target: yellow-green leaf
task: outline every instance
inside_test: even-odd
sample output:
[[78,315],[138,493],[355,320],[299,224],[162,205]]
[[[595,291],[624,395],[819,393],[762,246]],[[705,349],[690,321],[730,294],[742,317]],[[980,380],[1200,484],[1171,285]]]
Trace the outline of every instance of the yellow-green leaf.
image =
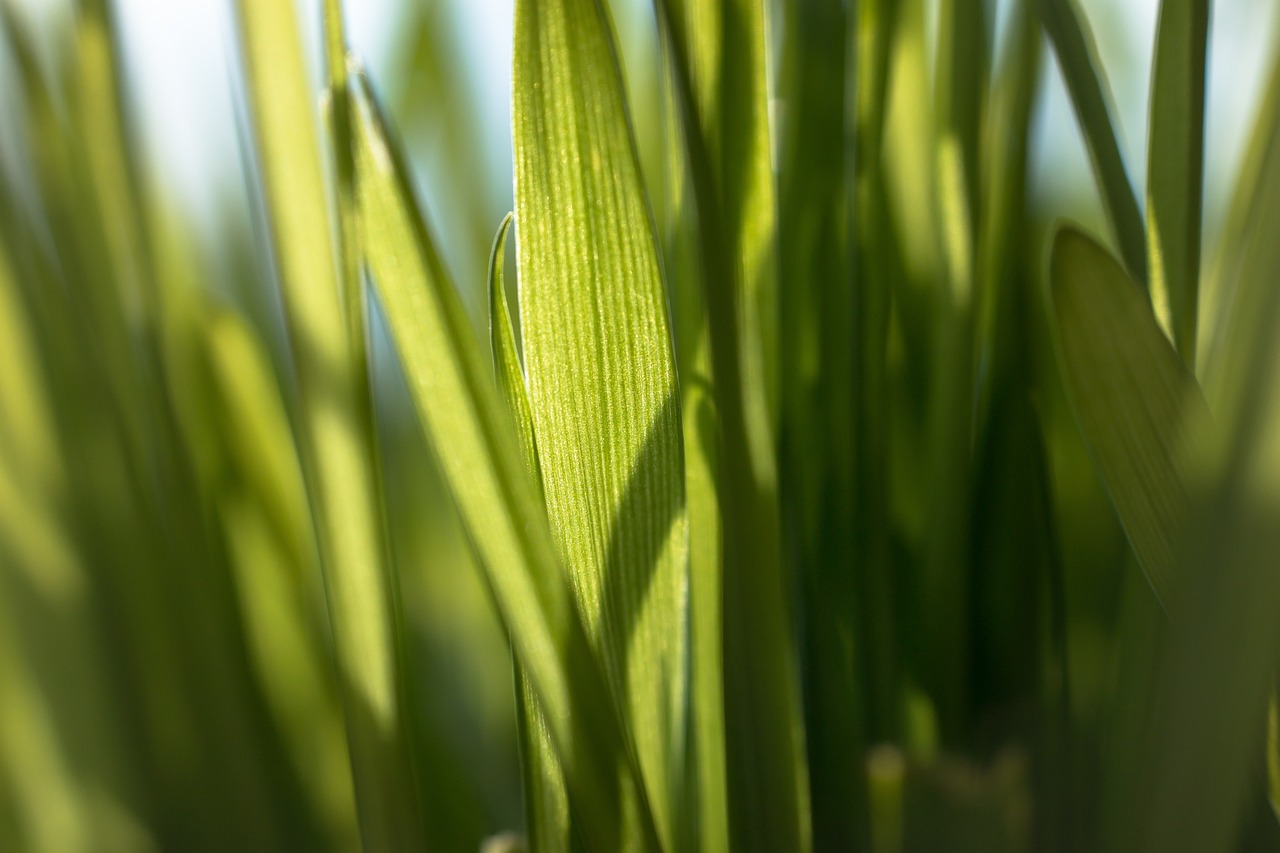
[[300,439],[316,528],[351,743],[352,761],[363,838],[371,849],[418,846],[422,834],[406,730],[400,709],[405,708],[397,672],[393,582],[382,532],[381,505],[364,369],[365,355],[354,347],[335,256],[315,111],[316,93],[308,82],[293,0],[241,0],[239,18],[257,152],[300,397]]
[[679,398],[665,292],[651,216],[630,129],[622,81],[605,12],[599,0],[521,0],[516,5],[513,112],[520,307],[529,398],[548,511],[557,546],[568,569],[590,633],[632,737],[663,847],[672,847],[677,775],[685,738],[687,537]]
[[[567,788],[543,714],[527,677],[516,663],[517,711],[526,812],[527,831],[532,851],[568,851],[572,840]],[[490,339],[498,390],[515,425],[528,472],[540,484],[540,473],[525,380],[516,345],[505,290],[505,256],[507,239],[514,216],[509,213],[502,221],[495,239],[489,266]]]
[[[533,689],[564,772],[581,831],[593,849],[618,849],[623,825],[620,803],[637,786],[638,772],[628,758],[616,711],[554,550],[548,523],[479,344],[420,215],[402,159],[362,78],[356,78],[357,221],[364,258],[382,302],[393,339],[406,373],[410,394],[431,442],[523,671]],[[655,838],[645,809],[637,832],[641,840]]]

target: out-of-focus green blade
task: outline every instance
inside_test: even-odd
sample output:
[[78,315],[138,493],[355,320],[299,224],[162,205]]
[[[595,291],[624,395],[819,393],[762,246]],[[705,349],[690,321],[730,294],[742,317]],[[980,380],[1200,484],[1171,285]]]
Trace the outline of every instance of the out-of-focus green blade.
[[322,820],[342,843],[356,843],[358,837],[349,759],[327,655],[323,651],[327,636],[315,616],[322,598],[304,486],[284,407],[266,355],[245,324],[230,314],[214,314],[207,322],[204,342],[216,389],[215,422],[231,453],[228,477],[236,485],[224,487],[219,509],[225,531],[251,658],[263,690],[291,750],[291,756]]
[[1185,361],[1194,371],[1196,360],[1203,182],[1206,58],[1211,0],[1166,0],[1161,5],[1154,61],[1150,108],[1147,189],[1147,242],[1152,296],[1157,315]]
[[1162,332],[1142,292],[1105,250],[1082,232],[1066,226],[1054,239],[1050,271],[1052,304],[1066,384],[1079,427],[1136,556],[1166,610],[1176,609],[1180,595],[1177,573],[1180,537],[1190,519],[1193,446],[1209,415],[1199,387]]
[[384,542],[363,355],[352,347],[351,319],[343,308],[313,104],[316,99],[308,79],[292,0],[245,0],[237,5],[257,149],[301,402],[301,443],[324,572],[335,648],[344,695],[361,831],[371,849],[416,846],[423,835],[411,767],[412,755],[401,710],[406,707],[397,672],[393,584]]
[[[744,226],[754,221],[744,200],[755,198],[741,182],[768,163],[768,147],[727,155],[725,135],[749,136],[743,117],[767,115],[763,88],[747,84],[764,69],[764,45],[748,38],[765,12],[760,0],[700,0],[695,7],[679,0],[654,0],[668,56],[696,224],[720,444],[716,454],[717,488],[723,526],[723,600],[726,758],[732,845],[739,850],[808,850],[810,845],[809,796],[790,605],[790,583],[783,570],[777,499],[777,472],[758,316],[743,273]],[[722,39],[718,45],[697,29],[701,21],[723,19]],[[730,96],[751,101],[729,107],[715,99]],[[735,714],[732,708],[751,708],[750,714]]]
[[694,803],[682,817],[681,829],[690,844],[695,837],[701,851],[730,850],[725,746],[723,600],[722,528],[716,482],[717,424],[710,359],[706,310],[699,275],[693,199],[683,156],[674,93],[666,77],[664,105],[669,214],[664,250],[671,291],[678,374],[681,378],[681,409],[684,431],[686,496],[690,546],[690,694],[688,803]]
[[[567,851],[572,843],[568,794],[562,770],[556,757],[544,717],[532,688],[517,661],[516,670],[517,709],[526,810],[527,830],[531,851]],[[505,256],[507,239],[514,215],[508,213],[500,225],[491,254],[489,269],[490,341],[498,389],[515,426],[528,471],[540,487],[540,472],[525,380],[518,353],[505,290]]]
[[599,0],[520,0],[516,6],[513,90],[513,130],[521,319],[530,404],[550,522],[591,634],[632,737],[663,847],[673,846],[677,768],[682,767],[687,697],[686,587],[688,562],[680,406],[664,285],[651,215],[637,160],[609,23]]
[[[399,150],[387,134],[381,114],[362,80],[356,88],[357,219],[364,258],[382,301],[393,338],[406,371],[410,394],[432,443],[520,663],[538,701],[564,772],[581,831],[593,849],[618,849],[623,825],[621,785],[635,791],[639,774],[629,759],[614,705],[554,550],[547,521],[479,344],[421,218]],[[637,829],[640,841],[655,839],[652,823]]]
[[1147,279],[1147,262],[1142,215],[1120,148],[1112,116],[1109,91],[1088,24],[1076,0],[1041,0],[1040,6],[1043,24],[1056,53],[1095,172],[1095,177],[1124,265],[1135,280],[1145,283]]
[[1204,283],[1205,328],[1209,334],[1202,356],[1206,390],[1216,410],[1229,403],[1233,385],[1238,391],[1245,366],[1255,344],[1251,340],[1259,316],[1258,303],[1272,283],[1257,263],[1271,236],[1267,230],[1274,191],[1267,178],[1276,170],[1275,159],[1280,148],[1280,51],[1276,52],[1261,98],[1245,155],[1237,176],[1216,252]]

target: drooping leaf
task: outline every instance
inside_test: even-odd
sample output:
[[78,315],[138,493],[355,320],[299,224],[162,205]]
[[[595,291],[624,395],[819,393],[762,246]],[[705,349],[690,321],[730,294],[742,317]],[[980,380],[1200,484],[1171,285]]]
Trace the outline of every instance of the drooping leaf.
[[350,736],[356,793],[365,843],[373,848],[416,846],[422,836],[403,710],[407,706],[397,671],[393,579],[382,531],[377,465],[364,365],[366,356],[353,345],[355,321],[343,305],[344,286],[335,259],[312,88],[308,79],[292,0],[246,0],[237,4],[257,151],[301,404],[300,442],[315,521]]
[[1054,239],[1050,271],[1051,297],[1067,389],[1080,429],[1132,547],[1152,587],[1167,610],[1175,610],[1179,603],[1178,570],[1180,537],[1190,519],[1193,467],[1197,462],[1195,447],[1209,413],[1198,385],[1160,329],[1142,291],[1101,246],[1081,232],[1067,226]]
[[[356,97],[358,226],[364,258],[382,301],[393,339],[407,374],[410,394],[432,444],[518,659],[537,699],[560,762],[583,834],[593,848],[617,849],[622,830],[621,802],[627,791],[639,792],[638,771],[629,758],[617,713],[554,550],[547,520],[484,356],[429,235],[412,192],[403,159],[362,79],[357,77]],[[637,841],[657,843],[641,797]]]
[[1147,188],[1147,242],[1152,295],[1159,319],[1191,370],[1195,370],[1198,316],[1205,119],[1206,58],[1211,0],[1167,0],[1161,4],[1154,61],[1150,109]]
[[679,400],[665,292],[652,220],[638,164],[609,23],[599,0],[522,0],[516,4],[513,115],[520,308],[530,407],[552,530],[635,746],[663,847],[674,845],[675,768],[682,766],[686,703],[687,532]]
[[1109,90],[1088,23],[1076,0],[1041,0],[1040,6],[1043,24],[1055,51],[1089,153],[1104,206],[1125,266],[1131,276],[1144,284],[1147,279],[1147,261],[1142,214],[1124,161],[1114,123]]

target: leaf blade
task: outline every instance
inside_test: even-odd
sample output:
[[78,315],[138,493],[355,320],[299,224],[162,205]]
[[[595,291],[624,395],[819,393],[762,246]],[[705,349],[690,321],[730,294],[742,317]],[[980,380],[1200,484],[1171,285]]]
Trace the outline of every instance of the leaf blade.
[[658,250],[608,20],[599,0],[520,1],[516,7],[512,110],[521,316],[530,407],[552,531],[635,746],[661,842],[669,848],[674,842],[675,772],[684,740],[686,693],[685,587],[688,557],[679,397]]
[[1179,596],[1177,572],[1179,535],[1191,514],[1190,442],[1209,413],[1200,389],[1161,331],[1140,290],[1102,247],[1081,232],[1069,227],[1056,234],[1050,264],[1052,307],[1068,391],[1078,424],[1123,527],[1155,593],[1168,611],[1176,607]]
[[345,311],[339,294],[350,293],[350,264],[339,277],[316,123],[293,3],[288,0],[244,0],[236,5],[258,155],[301,402],[300,441],[312,503],[347,717],[362,836],[369,847],[418,845],[423,829],[415,795],[408,736],[400,711],[406,705],[398,672],[393,583],[385,543],[364,360],[351,314]]
[[[628,762],[616,714],[554,551],[546,518],[537,498],[536,488],[523,463],[488,368],[459,297],[449,281],[411,191],[404,161],[362,76],[355,86],[356,114],[357,220],[365,261],[381,297],[393,340],[406,369],[410,395],[432,444],[518,658],[537,697],[568,782],[571,799],[581,813],[583,834],[594,847],[614,849],[622,827],[619,785],[634,779],[637,771]],[[644,838],[652,838],[652,827],[640,827]]]
[[1203,186],[1206,61],[1210,1],[1166,2],[1161,3],[1152,81],[1149,130],[1147,192],[1147,244],[1152,294],[1161,322],[1188,365],[1194,370],[1196,361]]
[[1076,0],[1043,0],[1041,7],[1042,22],[1056,53],[1095,172],[1096,181],[1126,268],[1136,280],[1145,283],[1148,275],[1143,220],[1121,151],[1114,124],[1109,91],[1097,54],[1092,33]]

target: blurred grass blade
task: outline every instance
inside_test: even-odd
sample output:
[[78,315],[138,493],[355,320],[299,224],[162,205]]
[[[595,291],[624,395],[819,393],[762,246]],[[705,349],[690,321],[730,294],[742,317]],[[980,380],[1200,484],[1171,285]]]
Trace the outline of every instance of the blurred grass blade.
[[1185,556],[1195,586],[1189,591],[1197,605],[1184,626],[1177,626],[1163,657],[1157,701],[1165,711],[1149,740],[1148,763],[1150,801],[1144,815],[1146,850],[1176,853],[1230,849],[1249,790],[1258,782],[1259,753],[1266,749],[1266,707],[1273,689],[1280,637],[1275,556],[1280,550],[1280,373],[1280,288],[1275,287],[1280,266],[1280,242],[1274,238],[1280,221],[1280,118],[1276,105],[1280,90],[1267,91],[1256,138],[1256,191],[1250,189],[1250,226],[1235,267],[1239,278],[1229,316],[1222,365],[1214,389],[1221,479],[1193,533],[1199,534]]
[[1199,387],[1162,333],[1139,288],[1101,246],[1072,227],[1059,231],[1054,241],[1050,272],[1051,296],[1067,389],[1080,429],[1132,547],[1152,587],[1167,611],[1174,612],[1180,600],[1177,572],[1179,540],[1190,518],[1191,500],[1192,441],[1199,440],[1208,412]]
[[[1205,386],[1216,411],[1229,401],[1231,386],[1239,387],[1255,345],[1249,341],[1259,318],[1259,302],[1272,285],[1265,267],[1259,265],[1271,235],[1267,230],[1275,193],[1267,178],[1275,171],[1280,144],[1280,51],[1276,51],[1264,86],[1245,155],[1235,180],[1218,246],[1204,284],[1208,350],[1203,355]],[[1280,17],[1276,27],[1280,31]]]
[[609,23],[599,0],[521,0],[516,5],[513,114],[520,307],[530,405],[551,526],[635,746],[662,844],[669,849],[674,845],[674,808],[682,799],[674,785],[683,762],[687,697],[687,543],[680,407],[666,297],[651,214],[638,163]]
[[1094,168],[1095,178],[1125,267],[1134,279],[1145,284],[1148,274],[1142,214],[1124,161],[1114,123],[1109,90],[1088,23],[1076,0],[1040,0],[1043,25],[1053,45]]
[[683,160],[674,93],[666,76],[664,104],[669,214],[664,250],[671,291],[684,438],[686,503],[689,521],[690,717],[688,760],[688,802],[697,804],[684,813],[681,828],[685,842],[705,851],[730,850],[726,769],[723,652],[723,577],[721,520],[716,485],[717,418],[715,413],[706,310],[699,280],[693,199]]
[[371,850],[417,846],[422,836],[400,682],[397,670],[393,580],[382,535],[375,457],[362,354],[354,351],[341,299],[313,103],[292,0],[243,0],[238,4],[242,43],[261,170],[301,404],[301,443],[325,578],[335,648],[343,689],[362,836]]
[[1201,245],[1205,116],[1206,58],[1211,0],[1164,0],[1160,8],[1151,93],[1148,154],[1147,199],[1147,241],[1152,296],[1160,322],[1191,369],[1195,370]]
[[322,600],[310,522],[303,482],[282,401],[266,355],[246,325],[232,314],[212,314],[203,333],[216,390],[215,419],[231,453],[230,485],[225,488],[220,507],[250,650],[263,691],[289,743],[298,774],[311,793],[319,816],[342,843],[353,844],[358,838],[351,777],[339,704],[335,702],[324,628],[314,617]]
[[[517,708],[526,811],[527,831],[532,851],[568,851],[572,840],[568,795],[562,769],[555,754],[546,722],[534,692],[520,666],[515,662]],[[498,390],[512,418],[529,473],[540,489],[540,472],[525,380],[516,345],[506,296],[505,273],[506,244],[514,214],[508,213],[500,225],[491,254],[489,268],[490,340]]]
[[[478,342],[422,220],[402,157],[363,78],[356,78],[357,181],[358,223],[365,261],[384,306],[391,334],[406,370],[410,394],[433,446],[518,658],[538,700],[562,766],[582,832],[593,849],[617,849],[623,828],[620,785],[637,792],[638,773],[631,761],[607,687],[554,552],[546,518]],[[636,836],[640,843],[655,843],[654,830],[643,807]]]
[[[743,273],[743,225],[753,222],[742,200],[754,197],[732,182],[757,173],[769,149],[752,148],[754,160],[738,159],[736,172],[721,158],[724,134],[743,134],[740,116],[766,116],[762,89],[706,75],[731,69],[751,75],[764,64],[763,46],[745,38],[765,11],[759,0],[735,0],[717,7],[729,24],[710,58],[690,5],[681,0],[654,0],[669,61],[696,222],[703,294],[707,312],[715,407],[720,424],[717,485],[723,524],[725,736],[733,849],[808,851],[811,842],[808,782],[791,620],[789,580],[783,570],[777,499],[777,477],[759,324]],[[728,91],[753,101],[730,109],[713,98]],[[702,12],[713,15],[714,0],[695,0],[710,6]],[[750,715],[730,712],[734,707],[752,708]],[[739,124],[729,125],[724,116],[739,116]]]

